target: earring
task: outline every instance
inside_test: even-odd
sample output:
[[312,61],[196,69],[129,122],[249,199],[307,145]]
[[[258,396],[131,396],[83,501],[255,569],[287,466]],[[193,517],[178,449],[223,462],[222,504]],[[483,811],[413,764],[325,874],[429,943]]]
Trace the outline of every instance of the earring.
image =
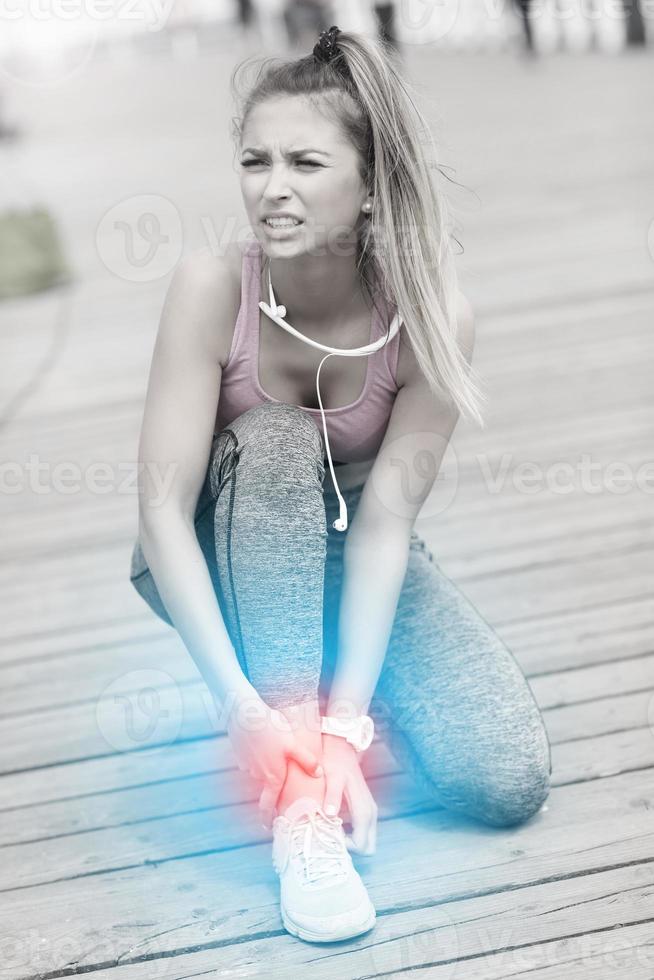
[[362,210],[368,213],[372,211],[373,206],[371,202],[365,202],[362,207]]

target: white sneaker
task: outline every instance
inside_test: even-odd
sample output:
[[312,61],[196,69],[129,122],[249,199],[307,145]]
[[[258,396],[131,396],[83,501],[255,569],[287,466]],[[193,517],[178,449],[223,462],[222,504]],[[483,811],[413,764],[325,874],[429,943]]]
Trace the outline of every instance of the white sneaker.
[[273,865],[280,878],[280,907],[284,928],[293,935],[306,941],[331,942],[354,937],[370,930],[375,923],[376,913],[362,880],[354,867],[346,843],[341,818],[327,816],[315,799],[302,796],[273,821]]

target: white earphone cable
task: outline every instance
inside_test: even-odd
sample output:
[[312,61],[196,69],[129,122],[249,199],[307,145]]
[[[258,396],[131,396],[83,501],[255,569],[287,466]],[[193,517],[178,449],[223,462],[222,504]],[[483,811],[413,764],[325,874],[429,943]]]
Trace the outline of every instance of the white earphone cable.
[[334,348],[320,343],[302,334],[283,320],[287,313],[285,306],[277,306],[273,290],[270,272],[268,267],[268,280],[270,304],[260,301],[259,306],[270,318],[289,333],[306,343],[318,349],[328,351],[327,355],[322,359],[317,371],[316,382],[318,400],[322,417],[326,451],[333,483],[339,502],[339,518],[332,524],[335,529],[341,531],[347,530],[348,524],[347,507],[338,486],[333,466],[324,410],[320,394],[319,383],[320,371],[325,360],[330,356],[336,355],[347,356],[368,356],[384,347],[393,338],[400,328],[402,321],[398,313],[394,318],[387,336],[361,348],[347,349]]

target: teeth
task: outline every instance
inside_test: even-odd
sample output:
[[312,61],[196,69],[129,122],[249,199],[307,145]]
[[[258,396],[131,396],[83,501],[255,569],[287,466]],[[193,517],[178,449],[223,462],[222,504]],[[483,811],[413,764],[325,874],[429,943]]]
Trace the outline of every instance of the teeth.
[[280,218],[276,219],[266,219],[266,223],[273,227],[280,227],[293,226],[299,224],[300,222],[294,219],[290,218]]

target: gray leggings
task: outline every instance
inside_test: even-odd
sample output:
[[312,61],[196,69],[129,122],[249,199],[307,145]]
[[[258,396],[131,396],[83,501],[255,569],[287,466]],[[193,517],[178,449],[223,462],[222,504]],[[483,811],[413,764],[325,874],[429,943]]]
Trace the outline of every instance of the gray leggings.
[[[324,486],[323,439],[313,420],[295,406],[268,402],[246,411],[215,437],[206,479],[196,512],[196,532],[208,565],[225,622],[243,671],[265,702],[276,708],[318,699],[324,711],[336,656],[337,625],[345,534],[331,526],[338,515],[338,497]],[[413,531],[408,565],[382,670],[369,711],[394,756],[435,803],[495,826],[509,826],[522,822],[538,810],[548,795],[551,771],[550,746],[541,715],[525,676],[503,641],[438,566],[424,542]],[[132,559],[131,582],[159,616],[170,622],[137,543]],[[363,488],[343,491],[351,523]]]

